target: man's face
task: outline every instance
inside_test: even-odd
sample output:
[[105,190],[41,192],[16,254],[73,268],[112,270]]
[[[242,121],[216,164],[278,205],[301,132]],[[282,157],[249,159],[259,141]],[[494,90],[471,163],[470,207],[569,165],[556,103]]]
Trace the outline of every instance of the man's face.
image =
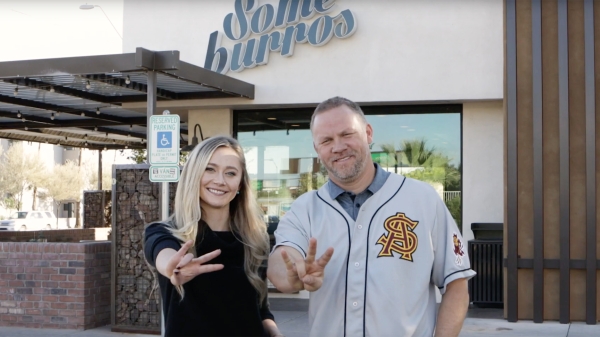
[[321,161],[326,168],[330,175],[330,179],[343,188],[345,184],[351,183],[357,180],[365,170],[366,166],[371,163],[369,145],[372,141],[373,130],[371,126],[362,122],[360,117],[347,106],[343,105],[318,114],[313,121],[312,134],[315,149]]

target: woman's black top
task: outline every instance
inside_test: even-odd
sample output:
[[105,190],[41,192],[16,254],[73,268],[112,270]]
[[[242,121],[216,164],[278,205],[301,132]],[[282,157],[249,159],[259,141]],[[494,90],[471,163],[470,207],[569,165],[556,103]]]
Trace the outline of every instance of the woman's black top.
[[[230,232],[214,232],[204,222],[200,228],[196,243],[197,257],[221,248],[221,254],[207,263],[225,265],[222,270],[199,275],[184,285],[184,298],[180,301],[181,297],[169,279],[157,272],[162,297],[166,337],[183,336],[266,336],[262,323],[263,319],[273,319],[267,300],[261,302],[258,293],[248,280],[244,270],[244,245]],[[162,249],[169,248],[180,250],[182,244],[168,231],[164,223],[153,223],[146,227],[144,253],[149,263],[155,267],[156,258]],[[266,267],[260,272],[266,280]]]

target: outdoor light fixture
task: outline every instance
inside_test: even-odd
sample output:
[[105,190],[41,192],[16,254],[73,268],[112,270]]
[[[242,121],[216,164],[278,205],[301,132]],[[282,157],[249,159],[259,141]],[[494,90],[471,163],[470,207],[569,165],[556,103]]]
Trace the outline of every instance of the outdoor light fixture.
[[27,131],[28,129],[27,125],[26,127],[25,125],[24,130]]
[[85,113],[83,112],[81,112],[81,116],[84,117],[85,117]]
[[98,131],[98,127],[96,126],[94,126],[94,131]]
[[192,139],[192,143],[182,148],[181,147],[181,151],[191,152],[198,143],[198,139],[196,133],[196,128],[198,128],[200,133],[201,140],[203,141],[204,139],[202,131],[200,124],[195,124],[194,129],[194,135]]
[[14,92],[14,96],[17,96],[18,94],[18,87],[19,86],[15,87]]
[[57,116],[60,115],[60,111],[56,111],[56,114]]
[[84,136],[85,141],[86,140],[87,140],[88,137],[86,133]]
[[22,119],[22,122],[25,122],[26,120],[24,116]]
[[119,36],[122,40],[122,36],[121,35],[113,24],[112,22],[103,10],[100,5],[92,5],[84,4],[86,5],[81,5],[78,7],[82,10],[90,10],[95,8],[96,7],[100,8],[100,9],[103,13],[109,22],[113,27],[115,31]]
[[88,89],[88,91],[91,87],[90,81],[88,79],[86,82],[86,89]]
[[52,86],[51,86],[49,91],[52,93],[56,92],[55,91],[54,87]]
[[55,114],[53,113],[51,113],[51,118],[50,116],[51,120],[54,120],[55,116]]
[[100,113],[100,109],[98,106],[96,109],[96,113],[98,116],[101,112]]
[[125,145],[125,149],[128,149],[128,145]]
[[131,136],[129,132],[127,135],[127,137],[130,137]]
[[105,145],[103,149],[105,152],[107,149],[107,147]]
[[116,144],[116,142],[113,138],[113,144]]
[[129,129],[131,132],[132,128],[132,125],[130,125]]
[[125,82],[128,86],[131,82],[130,77],[131,76],[127,75],[125,81]]
[[17,113],[17,117],[20,118],[21,118],[22,115],[21,114],[19,110]]

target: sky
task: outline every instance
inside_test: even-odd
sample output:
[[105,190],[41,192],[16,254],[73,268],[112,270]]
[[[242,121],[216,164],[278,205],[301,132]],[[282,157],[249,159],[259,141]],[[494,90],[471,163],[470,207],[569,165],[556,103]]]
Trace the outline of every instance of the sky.
[[[0,62],[7,61],[80,56],[122,53],[122,39],[119,35],[123,36],[123,0],[102,0],[86,3],[101,6],[90,10],[82,10],[78,8],[87,1],[71,0],[0,0]],[[106,161],[118,163],[132,163],[126,159],[128,153],[112,152],[104,155]]]
[[123,0],[100,0],[87,3],[101,6],[90,10],[79,10],[80,5],[86,4],[86,1],[72,0],[0,0],[0,30],[1,34],[0,53],[0,61],[5,61],[63,57],[122,53],[122,39],[118,36],[123,34]]

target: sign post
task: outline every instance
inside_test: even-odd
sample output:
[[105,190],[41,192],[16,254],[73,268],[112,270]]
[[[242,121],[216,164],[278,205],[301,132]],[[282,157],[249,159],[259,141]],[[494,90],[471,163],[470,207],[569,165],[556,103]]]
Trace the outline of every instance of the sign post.
[[166,110],[163,115],[154,115],[150,117],[150,129],[148,143],[149,151],[148,156],[150,165],[150,172],[149,177],[152,182],[177,182],[179,179],[179,160],[180,119],[179,115],[171,115]]

